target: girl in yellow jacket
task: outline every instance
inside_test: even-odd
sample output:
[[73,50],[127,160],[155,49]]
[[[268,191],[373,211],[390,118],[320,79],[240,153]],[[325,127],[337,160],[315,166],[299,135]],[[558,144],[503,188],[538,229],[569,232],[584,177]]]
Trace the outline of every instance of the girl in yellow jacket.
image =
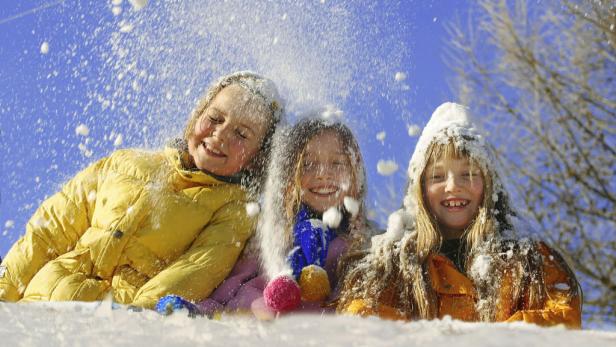
[[26,233],[12,247],[3,261],[0,270],[0,301],[99,301],[110,291],[117,303],[153,308],[159,298],[167,294],[177,294],[194,301],[205,299],[228,274],[252,232],[254,222],[246,215],[247,192],[257,193],[273,133],[282,116],[282,104],[273,81],[250,72],[239,72],[222,77],[210,88],[191,114],[182,139],[163,151],[120,150],[86,168],[65,184],[61,191],[44,201],[27,224]]
[[581,297],[579,285],[573,273],[559,254],[542,242],[519,238],[515,232],[529,232],[528,227],[518,220],[509,205],[508,197],[497,172],[493,155],[466,108],[452,103],[445,103],[438,108],[423,131],[409,165],[409,182],[402,209],[389,216],[387,233],[373,237],[371,248],[360,260],[351,263],[337,309],[342,312],[402,320],[442,318],[447,315],[455,319],[486,322],[521,321],[543,325],[563,324],[569,327],[581,327]]

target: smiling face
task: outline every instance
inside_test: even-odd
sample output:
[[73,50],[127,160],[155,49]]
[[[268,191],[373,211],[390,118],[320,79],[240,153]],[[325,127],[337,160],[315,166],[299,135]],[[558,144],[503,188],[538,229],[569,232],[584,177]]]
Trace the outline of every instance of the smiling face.
[[260,98],[247,91],[239,85],[233,84],[224,88],[215,96],[199,118],[192,133],[188,139],[189,152],[197,168],[222,176],[227,176],[235,174],[245,168],[260,149],[262,141],[266,134],[269,123],[269,112]]
[[307,144],[305,148],[301,165],[301,177],[300,181],[302,201],[316,211],[323,212],[333,206],[341,206],[345,196],[355,197],[356,193],[352,180],[352,166],[341,140],[337,133],[332,130],[327,130],[314,136]]
[[460,238],[477,214],[483,200],[484,184],[483,174],[477,165],[472,165],[467,157],[456,158],[452,157],[445,157],[429,163],[423,174],[423,190],[426,202],[431,213],[435,218],[444,239]]

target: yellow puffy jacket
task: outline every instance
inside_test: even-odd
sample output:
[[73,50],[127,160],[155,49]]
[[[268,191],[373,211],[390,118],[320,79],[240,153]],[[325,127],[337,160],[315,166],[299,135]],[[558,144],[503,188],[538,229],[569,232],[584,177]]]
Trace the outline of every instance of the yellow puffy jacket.
[[230,272],[253,229],[253,223],[245,213],[245,193],[239,185],[222,182],[202,172],[185,170],[181,164],[184,153],[168,148],[163,152],[149,152],[133,150],[120,150],[88,167],[73,178],[57,193],[44,201],[27,224],[26,234],[14,244],[3,261],[0,273],[0,301],[92,301],[102,299],[110,290],[116,302],[152,308],[159,298],[167,294],[176,294],[195,301],[205,299]]
[[[503,279],[498,295],[496,321],[501,322],[523,321],[543,326],[563,324],[571,328],[581,328],[581,302],[577,288],[570,288],[570,277],[566,270],[562,268],[553,255],[553,250],[543,243],[538,243],[538,249],[544,260],[543,264],[544,280],[547,291],[547,296],[542,309],[528,309],[525,297],[518,304],[512,300],[512,283],[511,272],[503,272]],[[459,272],[451,260],[440,254],[433,254],[428,259],[427,270],[430,276],[432,287],[438,297],[438,315],[440,319],[446,316],[465,321],[478,321],[478,316],[475,305],[477,298],[475,289],[471,280],[463,274]],[[405,314],[397,309],[393,291],[382,293],[378,307],[371,307],[362,299],[354,299],[342,312],[365,316],[374,315],[387,319],[398,320],[405,320]]]

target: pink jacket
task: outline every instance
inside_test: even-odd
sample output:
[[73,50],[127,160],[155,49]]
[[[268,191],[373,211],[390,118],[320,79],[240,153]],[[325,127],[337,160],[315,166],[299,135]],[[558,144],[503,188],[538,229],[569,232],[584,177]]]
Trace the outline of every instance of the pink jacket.
[[[229,275],[213,293],[206,299],[197,304],[201,313],[211,316],[216,312],[250,312],[252,303],[258,300],[262,301],[263,291],[268,281],[261,273],[258,260],[255,257],[247,256],[238,261]],[[348,244],[347,240],[338,236],[330,244],[324,268],[328,274],[330,283],[335,288],[337,283],[336,270],[340,256],[347,250]],[[306,311],[333,312],[333,309],[322,308],[320,302],[303,302],[299,311]],[[333,289],[330,299],[334,298],[337,294],[337,290]]]

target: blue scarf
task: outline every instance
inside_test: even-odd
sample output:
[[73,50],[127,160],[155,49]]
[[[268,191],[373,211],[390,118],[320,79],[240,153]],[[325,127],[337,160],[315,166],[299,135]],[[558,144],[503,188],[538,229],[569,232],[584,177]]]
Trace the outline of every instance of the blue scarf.
[[[336,232],[325,225],[319,217],[319,214],[311,210],[307,206],[302,205],[295,219],[295,224],[293,230],[294,241],[293,242],[293,248],[289,253],[288,260],[293,270],[294,277],[298,280],[303,268],[310,265],[317,265],[323,268],[326,259],[330,242],[337,237]],[[341,223],[342,226],[347,223]]]

